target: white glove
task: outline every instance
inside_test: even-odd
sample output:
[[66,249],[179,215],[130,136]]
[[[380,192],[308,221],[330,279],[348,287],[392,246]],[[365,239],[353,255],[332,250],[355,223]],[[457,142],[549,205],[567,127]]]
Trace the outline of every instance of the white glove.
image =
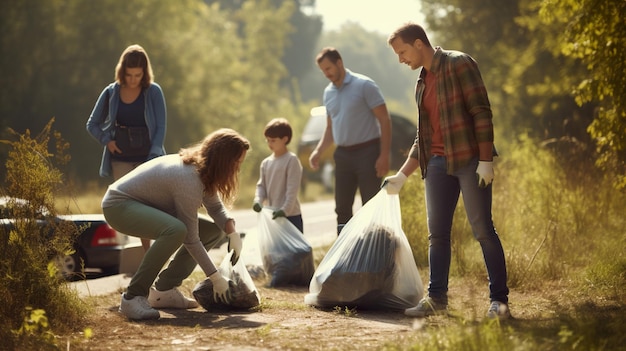
[[213,285],[213,297],[216,302],[220,302],[227,304],[229,303],[231,298],[231,294],[229,290],[229,282],[221,275],[219,271],[217,271],[210,275],[209,278]]
[[476,171],[477,176],[478,180],[478,186],[481,188],[486,188],[490,184],[491,184],[494,178],[493,163],[492,161],[479,161]]
[[227,235],[229,240],[228,245],[228,252],[230,252],[232,248],[233,252],[234,251],[231,257],[231,263],[233,266],[238,262],[242,248],[242,243],[240,235],[238,232],[234,232]]
[[394,194],[398,194],[406,180],[407,180],[407,176],[401,172],[397,172],[395,176],[390,176],[384,179],[382,187],[386,189],[388,194],[392,195]]

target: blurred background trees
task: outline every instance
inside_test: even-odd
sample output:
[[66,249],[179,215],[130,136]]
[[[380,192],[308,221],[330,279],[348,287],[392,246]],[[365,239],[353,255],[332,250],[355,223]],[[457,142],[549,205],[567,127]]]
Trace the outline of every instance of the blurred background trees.
[[[314,55],[324,46],[338,47],[348,68],[371,76],[380,86],[391,110],[415,119],[413,92],[415,73],[398,63],[384,36],[352,22],[335,31],[324,31],[323,18],[315,12],[315,0],[227,0],[133,1],[132,6],[118,0],[85,1],[25,0],[0,3],[0,78],[0,138],[8,126],[18,132],[41,129],[55,116],[55,128],[69,141],[72,159],[66,175],[77,184],[107,184],[111,180],[97,177],[102,148],[85,132],[85,123],[101,90],[113,80],[115,66],[122,50],[133,42],[142,45],[150,55],[157,81],[164,91],[168,109],[167,151],[171,153],[198,140],[214,128],[231,127],[248,137],[254,145],[242,176],[249,180],[258,177],[258,163],[267,153],[261,129],[273,117],[284,116],[293,123],[296,142],[311,107],[321,104],[322,89],[328,82],[315,66]],[[503,152],[522,136],[527,136],[561,156],[559,160],[573,168],[584,164],[590,172],[614,178],[616,187],[624,188],[626,170],[625,62],[626,2],[619,0],[569,0],[557,2],[534,0],[510,0],[504,1],[420,0],[433,45],[465,51],[478,60],[493,104],[498,146]],[[7,151],[0,149],[0,164],[4,167]],[[0,182],[6,172],[1,167]]]

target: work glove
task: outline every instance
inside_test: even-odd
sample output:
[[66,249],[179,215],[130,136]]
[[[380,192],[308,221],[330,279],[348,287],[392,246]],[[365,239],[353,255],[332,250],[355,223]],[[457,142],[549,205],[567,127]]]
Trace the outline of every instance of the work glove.
[[242,247],[242,243],[240,235],[238,232],[234,232],[227,235],[228,237],[228,252],[232,251],[233,249],[233,253],[231,257],[231,264],[234,266],[238,261],[241,253]]
[[261,212],[262,208],[262,205],[260,203],[256,202],[253,205],[253,210],[256,212]]
[[478,186],[481,188],[486,188],[490,184],[491,184],[494,178],[493,163],[492,161],[479,161],[476,171],[478,182]]
[[219,271],[217,271],[210,275],[209,278],[213,285],[213,297],[216,302],[221,302],[227,304],[231,301],[231,293],[229,290],[229,284],[228,280],[223,277]]
[[407,178],[405,174],[401,172],[397,172],[396,175],[385,178],[381,187],[386,189],[388,194],[393,195],[398,194],[401,189]]
[[275,219],[279,217],[286,217],[286,216],[285,212],[281,209],[275,211],[273,211],[272,218],[273,219]]

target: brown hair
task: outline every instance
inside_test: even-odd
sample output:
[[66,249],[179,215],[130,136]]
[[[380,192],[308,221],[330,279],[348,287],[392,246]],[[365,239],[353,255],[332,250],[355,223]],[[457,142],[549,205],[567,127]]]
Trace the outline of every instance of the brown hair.
[[238,161],[250,148],[250,144],[248,140],[232,129],[224,128],[217,130],[205,137],[203,141],[188,148],[183,148],[178,152],[184,163],[195,165],[199,174],[201,180],[205,187],[205,194],[220,194],[222,200],[229,205],[233,203],[237,193],[238,187],[238,175],[240,164]]
[[390,46],[395,39],[400,38],[404,43],[412,45],[416,39],[420,39],[424,44],[428,46],[432,46],[429,40],[423,27],[417,24],[409,22],[396,29],[388,38],[387,42]]
[[288,137],[286,144],[290,143],[293,134],[292,129],[288,121],[284,118],[274,118],[267,124],[264,130],[264,136],[271,138],[279,138]]
[[339,52],[333,47],[325,47],[320,51],[316,57],[316,61],[318,65],[323,59],[327,58],[334,64],[336,64],[338,60],[342,60],[342,58]]
[[118,84],[123,85],[125,81],[124,77],[126,73],[126,68],[143,68],[143,75],[141,83],[141,86],[145,88],[149,87],[152,82],[154,76],[148,55],[144,49],[139,45],[134,44],[127,47],[123,52],[120,57],[115,70],[115,79]]

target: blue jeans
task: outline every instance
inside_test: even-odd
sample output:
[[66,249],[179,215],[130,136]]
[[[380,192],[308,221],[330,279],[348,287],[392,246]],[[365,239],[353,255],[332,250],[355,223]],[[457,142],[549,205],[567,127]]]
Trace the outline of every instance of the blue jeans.
[[494,227],[491,215],[492,195],[492,185],[485,188],[479,188],[475,171],[478,163],[477,158],[451,175],[447,175],[446,157],[438,156],[433,156],[428,163],[425,184],[428,228],[429,232],[429,255],[430,277],[428,293],[436,302],[447,304],[448,282],[451,258],[451,231],[454,213],[458,202],[459,194],[462,194],[467,217],[472,229],[475,239],[480,243],[489,278],[490,300],[508,303],[507,275],[504,251],[497,233]]

